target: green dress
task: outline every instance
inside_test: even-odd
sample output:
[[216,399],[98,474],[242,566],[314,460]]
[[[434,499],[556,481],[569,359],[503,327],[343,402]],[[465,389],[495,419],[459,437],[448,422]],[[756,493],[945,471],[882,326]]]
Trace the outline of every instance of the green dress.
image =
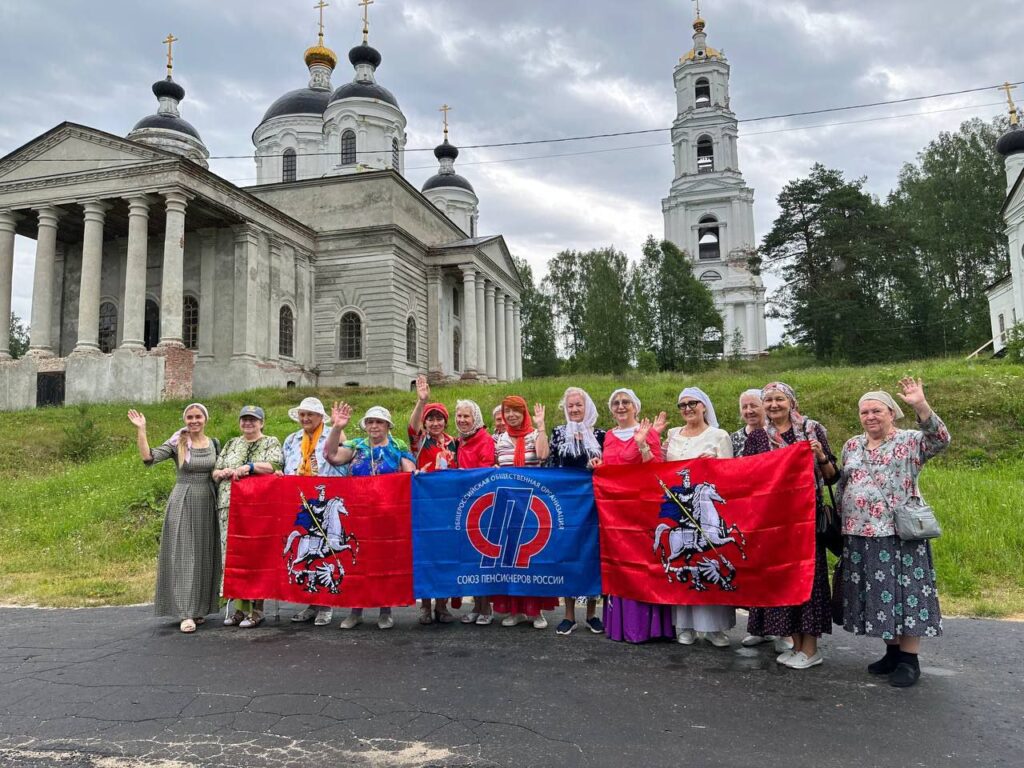
[[209,445],[202,449],[192,448],[189,460],[179,467],[175,448],[166,443],[152,449],[152,459],[145,464],[152,465],[171,458],[177,470],[177,478],[168,501],[161,535],[155,599],[155,615],[173,617],[179,620],[203,617],[218,610],[218,587],[221,576],[221,560],[218,548],[219,534],[215,490],[211,475],[218,455],[214,441],[211,437]]

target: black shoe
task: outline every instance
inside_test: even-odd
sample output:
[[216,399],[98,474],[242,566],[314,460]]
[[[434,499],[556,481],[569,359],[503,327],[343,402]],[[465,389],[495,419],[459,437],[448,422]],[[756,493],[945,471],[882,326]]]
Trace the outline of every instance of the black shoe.
[[888,675],[895,671],[899,662],[899,657],[895,654],[891,654],[887,652],[882,658],[868,665],[867,670],[870,674],[877,675]]
[[921,674],[919,667],[904,661],[900,661],[893,672],[888,676],[889,684],[894,687],[911,687],[917,683]]

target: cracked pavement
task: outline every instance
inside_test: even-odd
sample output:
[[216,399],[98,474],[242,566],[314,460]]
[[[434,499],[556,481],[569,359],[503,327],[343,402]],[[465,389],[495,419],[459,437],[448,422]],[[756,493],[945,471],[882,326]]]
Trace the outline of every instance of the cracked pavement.
[[718,650],[705,643],[689,648],[667,642],[630,647],[580,629],[567,638],[529,627],[417,625],[415,609],[397,609],[395,630],[378,631],[372,609],[365,624],[350,632],[289,623],[290,606],[255,630],[224,628],[214,616],[191,637],[141,607],[66,610],[0,608],[0,765],[17,768],[144,768],[330,766],[530,766],[715,765],[721,767],[784,763],[789,766],[1016,766],[1024,762],[1024,697],[1022,693],[1024,623],[947,619],[945,637],[924,643],[922,682],[915,688],[897,691],[865,673],[864,666],[879,655],[880,643],[838,632],[823,642],[824,665],[801,672],[779,668],[770,647],[739,648],[744,618],[732,633],[733,649]]

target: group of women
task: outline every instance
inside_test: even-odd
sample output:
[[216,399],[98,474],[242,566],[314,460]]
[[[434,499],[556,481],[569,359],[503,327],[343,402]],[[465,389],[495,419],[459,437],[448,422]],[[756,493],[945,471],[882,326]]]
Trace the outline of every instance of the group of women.
[[[613,427],[597,428],[598,410],[588,392],[574,386],[566,390],[559,405],[563,422],[547,433],[543,404],[529,408],[524,398],[510,394],[494,410],[494,432],[488,432],[478,403],[460,399],[455,406],[454,431],[447,406],[431,400],[427,380],[420,376],[406,442],[392,434],[395,424],[387,408],[371,406],[358,423],[365,436],[349,439],[344,434],[353,413],[350,405],[336,402],[329,417],[319,399],[308,396],[288,415],[302,427],[281,442],[263,433],[264,410],[248,405],[239,412],[240,435],[222,447],[205,433],[209,415],[205,406],[194,402],[183,411],[184,426],[157,448],[149,448],[144,415],[129,410],[141,457],[148,464],[175,458],[178,478],[169,500],[161,540],[156,593],[156,614],[179,618],[181,632],[192,633],[218,606],[223,564],[231,487],[250,475],[366,476],[399,472],[426,472],[493,467],[575,467],[750,456],[807,441],[814,459],[817,529],[813,583],[809,599],[799,606],[748,609],[746,646],[774,643],[778,663],[796,671],[822,664],[819,636],[831,632],[833,600],[840,601],[844,630],[884,640],[886,654],[867,668],[898,688],[913,685],[920,678],[919,639],[941,635],[942,627],[930,543],[900,539],[895,530],[894,511],[918,494],[917,478],[924,463],[949,445],[949,431],[928,404],[920,380],[902,378],[898,397],[918,417],[915,430],[895,426],[905,416],[896,400],[885,391],[867,392],[858,403],[863,432],[846,442],[838,459],[831,449],[825,427],[802,413],[794,390],[781,381],[743,392],[738,401],[742,427],[730,434],[720,427],[711,398],[698,387],[686,387],[676,399],[681,425],[670,428],[666,413],[641,418],[641,401],[631,388],[617,388],[606,401]],[[638,643],[665,637],[692,646],[701,636],[714,646],[726,648],[737,617],[733,606],[667,606],[606,594],[602,621],[596,614],[597,595],[563,597],[564,616],[555,630],[565,636],[577,629],[576,605],[586,606],[586,628],[615,640]],[[543,612],[557,609],[557,599],[540,597],[474,596],[472,609],[458,618],[449,608],[460,606],[461,596],[420,596],[419,623],[490,624],[498,613],[507,628],[529,620],[537,630],[549,626]],[[251,629],[264,621],[263,601],[232,601],[223,623]],[[841,522],[843,574],[830,591],[825,544],[832,524]],[[330,607],[311,605],[296,613],[291,621],[327,625],[333,620]],[[351,630],[363,621],[362,609],[354,609],[338,626]],[[390,607],[379,608],[378,628],[394,627]]]

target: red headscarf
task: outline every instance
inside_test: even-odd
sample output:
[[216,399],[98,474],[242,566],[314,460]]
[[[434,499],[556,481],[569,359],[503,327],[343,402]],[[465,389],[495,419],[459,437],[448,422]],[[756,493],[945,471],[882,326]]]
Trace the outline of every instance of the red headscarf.
[[[511,395],[502,399],[502,412],[505,419],[507,433],[515,440],[513,466],[521,467],[525,465],[526,453],[525,436],[534,431],[533,425],[525,399],[519,396]],[[504,414],[508,410],[515,410],[523,413],[523,423],[517,428],[512,428]]]

